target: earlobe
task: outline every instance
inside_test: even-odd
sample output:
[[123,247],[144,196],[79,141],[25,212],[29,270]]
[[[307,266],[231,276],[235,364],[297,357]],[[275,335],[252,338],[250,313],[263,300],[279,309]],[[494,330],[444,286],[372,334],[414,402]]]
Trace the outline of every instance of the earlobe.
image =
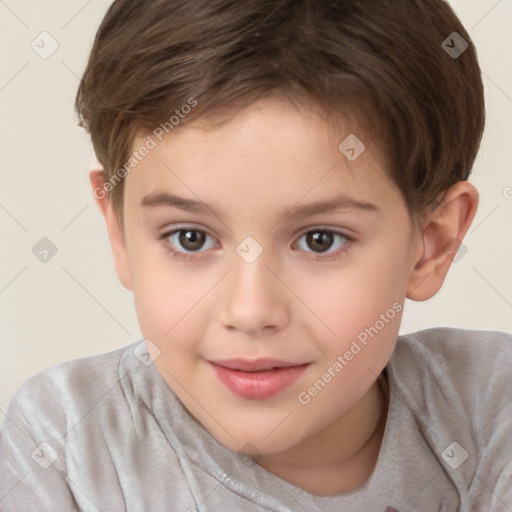
[[427,300],[436,294],[442,286],[449,269],[474,218],[478,205],[478,193],[472,184],[466,181],[460,181],[451,186],[447,191],[444,201],[432,212],[424,223],[421,235],[418,239],[420,254],[410,275],[407,291],[407,298],[418,301]]
[[131,283],[131,276],[125,240],[125,235],[120,225],[119,220],[110,200],[109,194],[105,190],[105,181],[102,167],[95,167],[90,171],[89,176],[93,194],[97,205],[106,222],[109,239],[112,251],[117,275],[123,286],[129,290],[132,290]]

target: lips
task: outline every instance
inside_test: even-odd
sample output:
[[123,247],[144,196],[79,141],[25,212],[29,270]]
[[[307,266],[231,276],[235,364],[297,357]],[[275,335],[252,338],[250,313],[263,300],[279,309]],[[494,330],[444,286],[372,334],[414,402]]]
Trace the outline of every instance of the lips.
[[234,394],[244,399],[259,400],[269,398],[278,394],[297,380],[310,363],[301,364],[266,358],[255,360],[236,359],[213,361],[209,362],[220,382]]
[[230,369],[248,372],[254,372],[279,368],[284,368],[303,365],[303,363],[288,362],[276,359],[266,358],[262,358],[255,360],[249,360],[238,358],[239,359],[216,360],[211,362],[219,366]]

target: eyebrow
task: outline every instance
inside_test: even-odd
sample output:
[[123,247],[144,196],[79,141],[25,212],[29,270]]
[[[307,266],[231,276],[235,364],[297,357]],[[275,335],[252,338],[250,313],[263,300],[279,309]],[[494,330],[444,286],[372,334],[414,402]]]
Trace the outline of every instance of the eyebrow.
[[[294,206],[281,213],[283,217],[288,216],[300,218],[333,211],[346,210],[359,210],[371,212],[378,212],[379,208],[375,205],[367,202],[358,201],[346,196],[340,196],[327,200],[299,206]],[[221,214],[215,207],[204,202],[172,195],[166,192],[159,192],[145,196],[141,202],[141,206],[145,208],[166,207],[172,207],[193,213],[204,214],[212,213],[220,218]]]

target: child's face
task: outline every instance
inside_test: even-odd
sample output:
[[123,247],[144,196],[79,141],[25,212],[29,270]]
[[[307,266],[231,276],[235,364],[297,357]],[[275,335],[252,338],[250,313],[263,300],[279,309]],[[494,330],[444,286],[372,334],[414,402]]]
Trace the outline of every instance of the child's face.
[[[413,233],[406,206],[398,191],[386,174],[380,157],[368,148],[352,163],[337,147],[352,131],[329,135],[329,126],[311,114],[300,113],[288,103],[267,99],[236,115],[229,123],[206,131],[191,123],[170,133],[134,169],[125,182],[124,215],[128,277],[124,284],[133,290],[141,330],[161,351],[154,365],[194,417],[203,424],[218,441],[237,452],[250,442],[263,454],[287,450],[330,424],[367,396],[391,354],[398,334],[402,307],[410,282],[410,275],[421,248],[421,240]],[[306,367],[290,372],[279,388],[281,370],[246,387],[230,388],[219,377],[211,362],[235,358],[250,360],[271,358]],[[159,195],[168,194],[198,204],[189,210],[163,205],[143,206]],[[322,212],[297,214],[306,206],[343,197],[349,206]],[[134,150],[145,144],[145,136],[135,141]],[[161,235],[180,229],[184,230],[159,241]],[[352,202],[366,203],[366,207],[354,206]],[[365,134],[355,134],[365,143]],[[234,372],[224,372],[234,380]]]

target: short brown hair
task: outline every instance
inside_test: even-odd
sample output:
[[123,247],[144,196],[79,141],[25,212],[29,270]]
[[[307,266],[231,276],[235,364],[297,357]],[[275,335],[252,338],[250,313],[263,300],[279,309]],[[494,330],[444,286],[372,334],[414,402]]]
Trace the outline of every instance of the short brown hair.
[[[468,34],[450,6],[442,0],[208,0],[115,0],[101,23],[78,92],[75,105],[81,124],[89,131],[98,160],[103,166],[107,182],[129,158],[135,136],[142,131],[150,132],[160,125],[170,127],[169,118],[184,105],[195,103],[179,121],[181,125],[198,117],[242,108],[265,96],[279,94],[319,108],[327,117],[338,114],[355,118],[382,150],[386,159],[389,174],[403,195],[413,219],[424,214],[426,207],[434,205],[451,184],[468,179],[481,141],[485,120],[483,85],[475,48]],[[108,193],[122,224],[123,180]],[[462,54],[453,56],[448,49],[461,47],[460,41],[469,46]]]

